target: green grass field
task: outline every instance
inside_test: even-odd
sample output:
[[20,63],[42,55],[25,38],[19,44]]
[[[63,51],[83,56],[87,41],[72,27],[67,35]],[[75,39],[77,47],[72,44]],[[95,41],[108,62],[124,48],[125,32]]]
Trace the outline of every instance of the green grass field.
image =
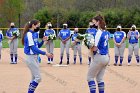
[[[3,46],[3,48],[8,48],[9,47],[8,40],[5,36],[2,42]],[[55,40],[55,48],[59,48],[60,46],[60,40]],[[23,48],[23,46],[21,42],[21,38],[19,38],[18,42],[18,46],[19,48]],[[45,45],[41,46],[44,48],[45,48]]]
[[[9,47],[7,38],[5,36],[2,42],[3,44],[3,48],[8,48]],[[60,46],[60,40],[59,39],[54,41],[55,45],[55,48],[59,48]],[[112,38],[109,42],[110,46],[110,48],[114,48],[114,44]],[[21,39],[19,37],[19,42],[18,46],[19,48],[23,48],[23,45],[21,43]],[[128,41],[126,39],[126,49],[128,46]],[[43,45],[43,48],[45,48],[45,45]]]

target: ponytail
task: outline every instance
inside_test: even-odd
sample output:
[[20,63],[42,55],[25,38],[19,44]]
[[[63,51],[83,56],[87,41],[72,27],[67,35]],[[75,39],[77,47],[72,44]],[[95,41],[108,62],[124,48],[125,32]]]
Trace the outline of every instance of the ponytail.
[[21,41],[24,46],[24,38],[26,34],[29,30],[31,28],[32,28],[33,23],[35,25],[36,25],[40,22],[37,20],[33,20],[28,22],[27,22],[24,27],[23,32],[22,38]]
[[105,21],[101,20],[103,21],[100,21],[99,25],[101,29],[106,30],[106,25]]

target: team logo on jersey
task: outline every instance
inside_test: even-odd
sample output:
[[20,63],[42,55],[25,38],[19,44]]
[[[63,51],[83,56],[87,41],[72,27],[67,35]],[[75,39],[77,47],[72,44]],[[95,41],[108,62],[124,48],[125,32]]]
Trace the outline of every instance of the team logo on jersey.
[[65,36],[69,33],[67,32],[60,32],[64,35],[62,36]]

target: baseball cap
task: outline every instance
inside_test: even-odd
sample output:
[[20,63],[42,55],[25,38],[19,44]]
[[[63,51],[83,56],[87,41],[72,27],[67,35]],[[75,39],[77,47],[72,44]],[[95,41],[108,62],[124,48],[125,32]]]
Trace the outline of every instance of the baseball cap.
[[121,29],[122,27],[119,25],[116,27]]
[[11,22],[10,24],[11,26],[15,26],[14,22]]
[[63,26],[68,26],[68,24],[64,23]]
[[132,25],[131,29],[132,27],[136,28],[136,25]]
[[52,24],[50,23],[48,24],[46,25],[48,26],[52,26]]

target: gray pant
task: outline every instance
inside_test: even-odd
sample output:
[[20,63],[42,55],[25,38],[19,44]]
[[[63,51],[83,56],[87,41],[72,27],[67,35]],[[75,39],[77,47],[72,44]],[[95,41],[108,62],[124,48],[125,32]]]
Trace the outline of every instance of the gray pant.
[[9,45],[10,49],[10,54],[17,54],[18,43],[18,39],[14,39]]
[[32,78],[31,82],[34,81],[38,83],[41,81],[41,77],[40,73],[39,64],[37,59],[37,55],[26,55],[26,63],[31,72]]
[[49,41],[49,44],[46,44],[46,48],[48,53],[52,53],[53,55],[54,45],[53,41]]
[[123,57],[124,56],[124,52],[126,45],[125,43],[121,43],[123,44],[119,47],[118,48],[115,44],[114,46],[115,52],[115,56],[118,56]]
[[61,41],[60,48],[61,46],[61,51],[60,55],[63,56],[64,54],[64,50],[66,47],[66,53],[68,58],[69,56],[69,51],[70,43],[70,39],[65,43],[67,44],[63,44]]
[[129,50],[129,56],[132,56],[133,54],[134,51],[135,56],[139,56],[139,44],[138,43],[132,44],[129,43],[128,52]]
[[97,82],[103,82],[103,78],[105,71],[106,67],[108,64],[109,60],[109,56],[108,55],[104,55],[96,54],[93,58],[92,56],[92,61],[89,67],[87,76],[87,80],[90,81],[94,80],[96,77]]
[[80,58],[82,56],[81,49],[81,44],[76,44],[78,45],[74,45],[73,49],[74,53],[74,56],[77,56],[77,51]]

